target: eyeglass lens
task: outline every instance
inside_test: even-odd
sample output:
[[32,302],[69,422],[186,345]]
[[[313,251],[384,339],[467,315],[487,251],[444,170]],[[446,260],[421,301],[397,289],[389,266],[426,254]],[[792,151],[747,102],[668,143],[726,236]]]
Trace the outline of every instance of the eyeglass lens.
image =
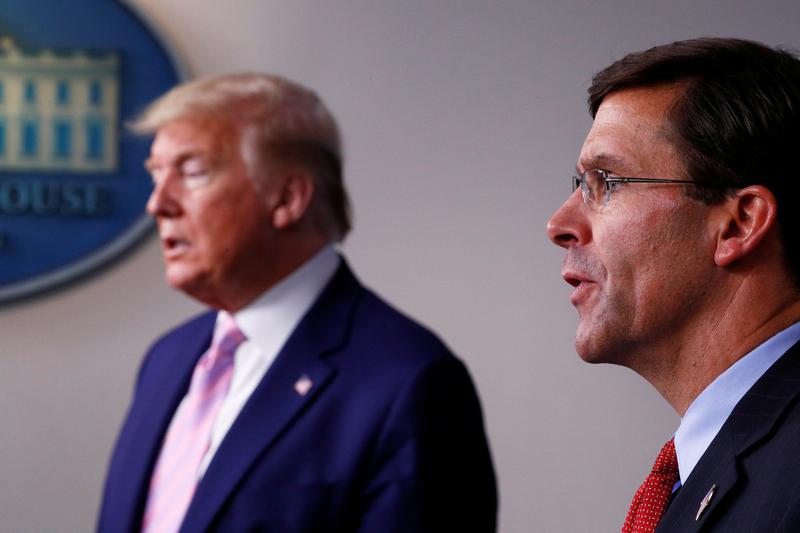
[[605,200],[607,196],[607,186],[604,173],[596,170],[590,170],[572,178],[572,189],[573,193],[580,186],[582,195],[586,204],[590,206],[597,205]]

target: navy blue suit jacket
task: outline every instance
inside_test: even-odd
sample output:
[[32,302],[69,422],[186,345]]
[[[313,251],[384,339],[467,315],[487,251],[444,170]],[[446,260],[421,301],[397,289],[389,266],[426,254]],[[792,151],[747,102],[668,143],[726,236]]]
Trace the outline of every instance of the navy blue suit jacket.
[[[795,533],[800,531],[800,403],[800,343],[794,346],[761,377],[739,402],[668,508],[657,529],[658,533],[716,532]],[[709,503],[698,517],[701,504],[711,488],[715,487]]]
[[[198,486],[183,523],[181,532],[432,532],[451,531],[494,532],[497,502],[495,480],[476,392],[465,368],[432,333],[400,314],[359,283],[344,263],[288,340],[225,437]],[[153,345],[142,364],[131,406],[112,457],[98,523],[98,532],[138,532],[152,471],[169,421],[186,391],[195,362],[209,345],[216,314],[206,313],[171,332]],[[313,381],[313,388],[303,397],[294,390],[293,384],[304,374]]]

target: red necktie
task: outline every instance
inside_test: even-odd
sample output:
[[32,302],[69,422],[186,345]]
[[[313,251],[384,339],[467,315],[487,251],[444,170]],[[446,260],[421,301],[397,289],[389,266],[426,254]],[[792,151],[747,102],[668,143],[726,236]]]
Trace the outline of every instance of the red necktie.
[[246,339],[229,314],[221,313],[221,324],[209,349],[200,359],[195,368],[188,393],[169,426],[152,478],[141,531],[148,533],[173,533],[178,530],[191,500],[198,481],[198,468],[208,448],[212,427],[229,387],[232,375],[235,350]]
[[650,533],[654,532],[661,518],[666,511],[673,488],[679,477],[677,458],[674,445],[674,440],[670,439],[662,448],[656,460],[650,473],[635,494],[622,529],[622,533]]

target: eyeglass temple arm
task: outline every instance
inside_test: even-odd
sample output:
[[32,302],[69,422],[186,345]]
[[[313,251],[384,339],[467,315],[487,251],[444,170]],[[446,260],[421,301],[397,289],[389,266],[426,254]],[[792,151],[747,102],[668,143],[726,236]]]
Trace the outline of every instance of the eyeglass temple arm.
[[646,178],[624,177],[607,177],[604,181],[615,183],[699,183],[706,184],[695,180],[668,179],[664,178]]

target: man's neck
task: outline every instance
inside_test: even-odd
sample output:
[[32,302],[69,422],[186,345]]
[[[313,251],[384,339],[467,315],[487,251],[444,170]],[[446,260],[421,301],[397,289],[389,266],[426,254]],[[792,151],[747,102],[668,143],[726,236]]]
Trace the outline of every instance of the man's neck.
[[214,299],[203,302],[214,308],[234,313],[243,308],[298,269],[330,243],[326,238],[321,237],[317,239],[308,239],[302,242],[302,246],[295,244],[290,248],[286,248],[274,257],[265,259],[263,268],[251,276],[235,277],[229,280],[227,288],[223,291],[218,291]]
[[[709,314],[707,320],[697,320],[687,327],[688,331],[668,342],[660,348],[650,349],[649,365],[645,368],[633,368],[653,385],[681,417],[694,399],[713,381],[733,364],[764,342],[786,328],[800,320],[800,296],[797,291],[787,291],[786,296],[780,299],[775,298],[735,298],[718,314]],[[738,306],[736,299],[749,304]]]

